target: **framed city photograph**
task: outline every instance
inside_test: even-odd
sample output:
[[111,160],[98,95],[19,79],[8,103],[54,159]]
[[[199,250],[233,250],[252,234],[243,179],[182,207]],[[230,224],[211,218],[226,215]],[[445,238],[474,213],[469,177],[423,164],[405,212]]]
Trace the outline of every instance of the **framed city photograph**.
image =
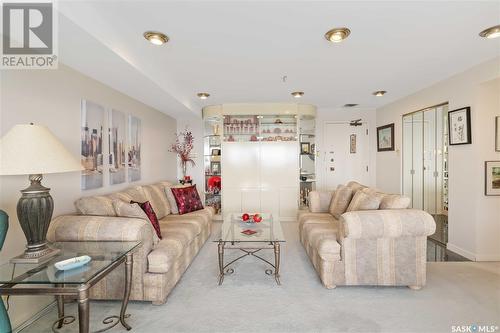
[[495,151],[500,152],[500,116],[496,116],[495,119]]
[[350,137],[350,152],[351,154],[356,153],[356,134],[351,134]]
[[394,151],[394,123],[386,125],[378,127],[377,128],[377,150],[378,152],[387,151]]
[[500,161],[485,161],[485,195],[490,196],[500,196]]
[[470,144],[472,143],[471,130],[470,107],[464,107],[464,108],[453,110],[448,112],[448,125],[449,141],[449,145],[455,145]]

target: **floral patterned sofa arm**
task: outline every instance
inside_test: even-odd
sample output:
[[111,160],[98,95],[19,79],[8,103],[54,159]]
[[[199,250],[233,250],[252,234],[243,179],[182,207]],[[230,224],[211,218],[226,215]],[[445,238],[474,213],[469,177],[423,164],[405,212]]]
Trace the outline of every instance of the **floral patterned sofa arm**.
[[329,212],[330,203],[334,192],[332,191],[311,191],[309,194],[309,208],[310,212],[315,213],[324,213]]
[[431,235],[435,232],[436,226],[435,222],[432,216],[425,211],[412,209],[401,209],[397,210],[377,210],[355,211],[349,212],[342,214],[340,220],[344,227],[344,232],[345,238],[356,239],[398,238],[399,237],[418,237]]

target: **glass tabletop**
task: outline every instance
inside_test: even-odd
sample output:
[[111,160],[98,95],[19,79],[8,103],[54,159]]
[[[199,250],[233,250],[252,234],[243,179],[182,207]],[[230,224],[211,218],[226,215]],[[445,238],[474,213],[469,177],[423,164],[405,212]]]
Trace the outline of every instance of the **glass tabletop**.
[[[31,264],[7,263],[0,266],[0,284],[12,283],[21,284],[80,284],[88,282],[101,272],[117,261],[121,259],[138,247],[142,242],[92,241],[94,242],[61,242],[51,243],[50,246],[61,250],[59,253],[48,261],[40,264]],[[83,266],[65,271],[61,271],[54,267],[54,263],[71,258],[86,255],[92,257],[91,261]]]
[[213,242],[217,242],[221,240],[227,242],[285,242],[285,240],[279,219],[278,217],[271,214],[260,214],[262,217],[262,221],[258,223],[242,221],[242,213],[229,213],[224,216],[223,223],[221,229],[221,231],[218,236]]

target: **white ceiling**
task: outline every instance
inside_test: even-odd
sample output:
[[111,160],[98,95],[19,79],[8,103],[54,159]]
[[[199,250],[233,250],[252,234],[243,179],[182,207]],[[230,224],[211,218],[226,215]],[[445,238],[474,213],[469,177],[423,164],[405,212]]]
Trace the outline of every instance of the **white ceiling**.
[[[59,2],[60,57],[61,61],[115,88],[171,115],[178,116],[190,111],[198,113],[203,105],[238,102],[284,102],[297,101],[290,96],[290,91],[301,90],[306,93],[300,102],[335,108],[347,103],[357,103],[366,108],[378,107],[405,96],[470,67],[500,55],[500,39],[486,40],[477,36],[481,30],[500,23],[500,1],[448,1],[444,2],[400,1],[278,1],[274,2],[208,1],[100,1]],[[345,25],[351,29],[351,36],[341,44],[328,43],[323,36],[328,29]],[[166,33],[171,39],[169,43],[159,47],[148,43],[141,35],[147,30],[156,30]],[[212,94],[208,101],[200,101],[195,95],[202,91]],[[388,94],[380,99],[370,95],[374,90],[387,90]],[[285,74],[288,78],[286,82],[281,81]]]

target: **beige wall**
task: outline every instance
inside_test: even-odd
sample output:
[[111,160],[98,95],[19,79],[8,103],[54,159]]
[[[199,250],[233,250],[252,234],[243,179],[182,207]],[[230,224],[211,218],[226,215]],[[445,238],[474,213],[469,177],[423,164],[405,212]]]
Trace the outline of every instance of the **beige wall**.
[[[58,70],[20,70],[2,71],[1,85],[0,133],[2,137],[13,125],[30,122],[46,125],[78,159],[80,148],[80,102],[82,98],[96,102],[107,108],[113,108],[139,117],[142,121],[142,180],[136,184],[150,183],[160,179],[176,179],[176,162],[175,155],[166,151],[176,129],[176,120],[70,68],[60,65]],[[16,217],[16,204],[20,195],[19,190],[28,186],[27,176],[1,176],[0,181],[0,207],[10,215],[10,227],[4,247],[0,255],[0,263],[6,263],[9,258],[22,252],[26,241]],[[131,185],[127,183],[105,187],[96,190],[80,191],[80,174],[74,173],[45,175],[43,183],[48,187],[52,188],[51,192],[55,203],[54,216],[74,211],[73,201],[81,196],[112,192]],[[26,320],[52,300],[48,297],[12,297],[10,314],[14,327]]]
[[484,160],[500,160],[500,153],[494,151],[494,116],[500,113],[499,105],[500,91],[497,86],[500,75],[500,58],[495,58],[388,105],[377,110],[377,126],[395,123],[395,152],[377,152],[377,187],[389,192],[401,192],[401,130],[402,115],[414,111],[449,101],[449,111],[470,105],[472,122],[472,144],[449,147],[449,249],[474,260],[500,260],[500,220],[499,216],[500,197],[485,197],[484,192]]

